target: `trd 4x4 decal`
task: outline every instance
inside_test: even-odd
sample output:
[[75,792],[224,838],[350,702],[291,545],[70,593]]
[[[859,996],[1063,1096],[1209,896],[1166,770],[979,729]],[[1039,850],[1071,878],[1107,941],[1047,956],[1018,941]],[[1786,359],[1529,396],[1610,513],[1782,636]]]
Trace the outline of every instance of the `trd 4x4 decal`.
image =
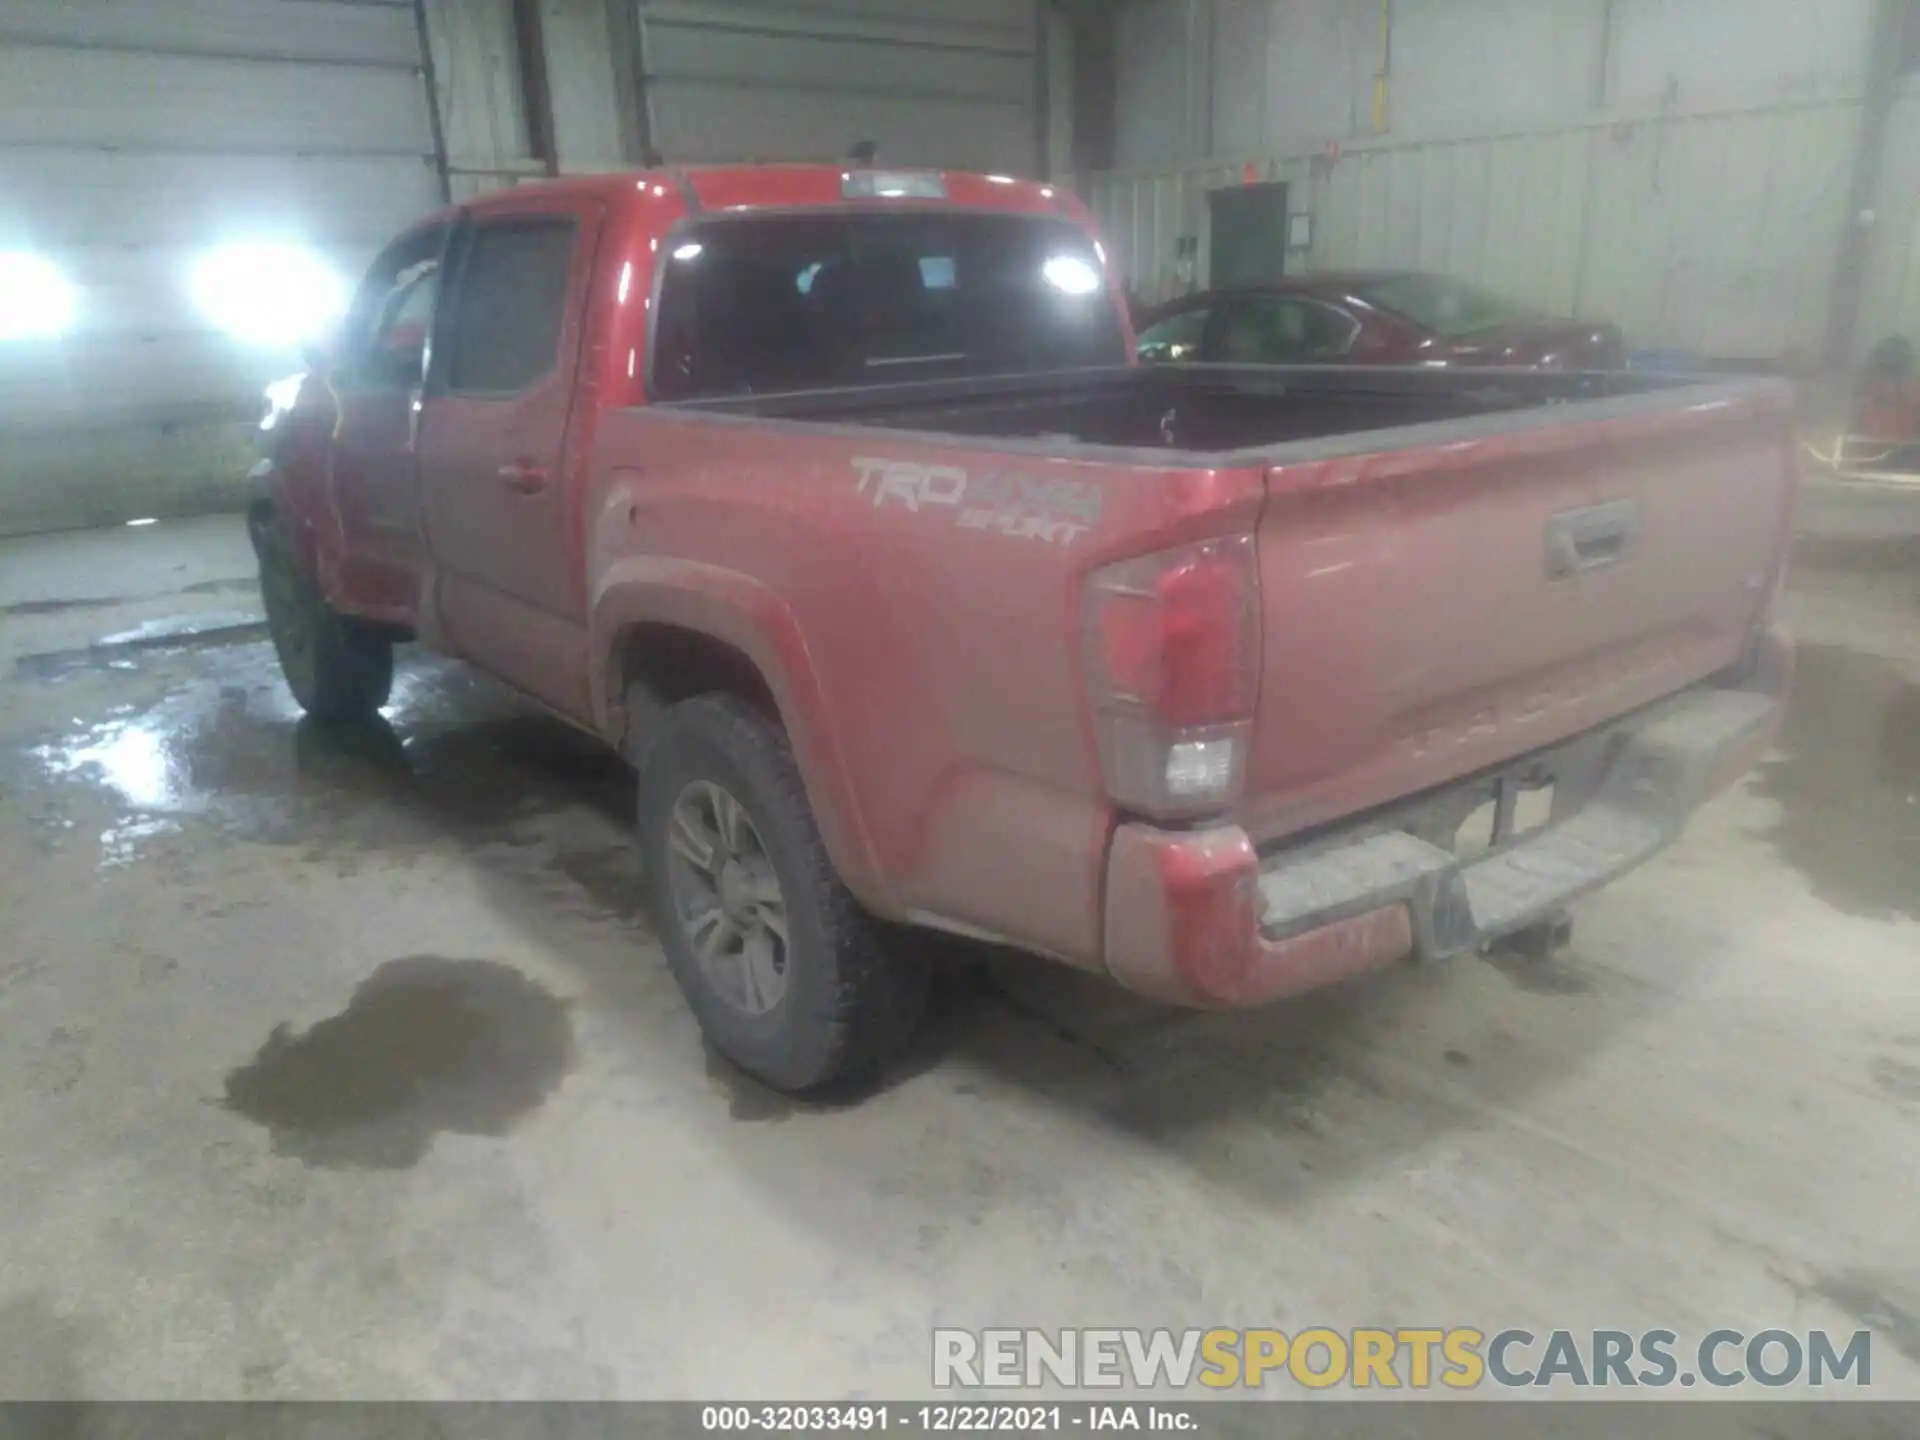
[[858,477],[858,493],[870,497],[876,509],[896,504],[916,513],[938,506],[953,509],[959,528],[994,531],[1012,538],[1028,538],[1065,546],[1072,544],[1100,521],[1105,498],[1100,487],[1092,483],[1059,478],[1042,479],[1003,473],[971,474],[959,468],[876,458],[855,458],[852,463]]

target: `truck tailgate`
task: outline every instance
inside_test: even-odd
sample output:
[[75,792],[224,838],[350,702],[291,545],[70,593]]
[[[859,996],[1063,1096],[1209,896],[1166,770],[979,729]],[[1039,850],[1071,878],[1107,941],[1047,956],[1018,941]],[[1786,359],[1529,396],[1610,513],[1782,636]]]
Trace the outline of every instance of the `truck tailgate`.
[[1257,842],[1274,840],[1493,767],[1650,703],[1739,662],[1783,559],[1794,485],[1789,412],[1785,387],[1745,387],[1553,408],[1522,420],[1471,421],[1404,432],[1400,448],[1367,452],[1335,445],[1272,465],[1258,540],[1265,623],[1260,698],[1242,819]]

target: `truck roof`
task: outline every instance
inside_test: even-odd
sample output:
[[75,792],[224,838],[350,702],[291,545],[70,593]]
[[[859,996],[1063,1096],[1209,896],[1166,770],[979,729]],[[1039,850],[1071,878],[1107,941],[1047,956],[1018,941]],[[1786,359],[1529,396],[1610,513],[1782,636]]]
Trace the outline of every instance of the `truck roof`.
[[[669,168],[558,179],[522,185],[474,199],[465,208],[484,213],[494,205],[517,208],[538,197],[610,197],[629,186],[677,188],[702,210],[731,212],[860,205],[884,207],[907,204],[1035,213],[1066,213],[1054,186],[1009,176],[874,165],[742,164]],[[903,199],[847,196],[846,186],[849,176],[937,178],[945,194],[943,200],[920,196]]]

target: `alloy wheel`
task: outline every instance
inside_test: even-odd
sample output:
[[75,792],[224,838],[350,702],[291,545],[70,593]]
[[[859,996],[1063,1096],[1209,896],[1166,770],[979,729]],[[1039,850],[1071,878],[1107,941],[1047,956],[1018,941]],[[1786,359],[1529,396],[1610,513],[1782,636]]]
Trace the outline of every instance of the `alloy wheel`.
[[764,1016],[776,1007],[786,993],[789,975],[789,923],[784,897],[767,850],[745,806],[725,788],[708,781],[696,781],[683,788],[670,813],[668,868],[675,910],[685,941],[715,992],[730,1006],[749,1016]]

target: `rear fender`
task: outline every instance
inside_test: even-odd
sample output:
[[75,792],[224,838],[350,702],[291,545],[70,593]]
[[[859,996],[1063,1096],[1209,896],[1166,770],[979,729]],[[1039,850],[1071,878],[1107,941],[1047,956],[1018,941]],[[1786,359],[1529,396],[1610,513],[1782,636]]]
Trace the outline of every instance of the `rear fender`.
[[622,744],[628,720],[619,667],[623,638],[637,625],[671,625],[713,638],[746,655],[767,685],[792,746],[818,828],[841,878],[867,907],[885,915],[897,913],[855,801],[848,770],[828,716],[821,687],[796,618],[784,600],[766,585],[745,575],[699,561],[643,555],[613,562],[601,577],[592,602],[590,623],[591,697],[596,727],[611,744]]

